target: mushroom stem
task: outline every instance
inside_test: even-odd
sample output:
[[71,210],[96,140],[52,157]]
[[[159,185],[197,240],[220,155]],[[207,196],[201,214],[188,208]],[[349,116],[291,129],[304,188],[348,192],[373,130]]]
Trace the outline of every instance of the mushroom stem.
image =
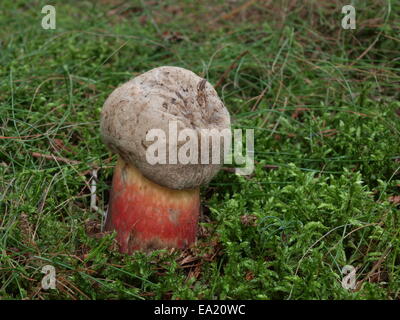
[[120,158],[115,168],[107,218],[105,224],[105,231],[117,230],[117,239],[121,252],[130,254],[134,250],[150,250],[166,248],[185,248],[195,241],[200,207],[199,188],[188,190],[174,190],[159,185],[144,177],[140,171]]

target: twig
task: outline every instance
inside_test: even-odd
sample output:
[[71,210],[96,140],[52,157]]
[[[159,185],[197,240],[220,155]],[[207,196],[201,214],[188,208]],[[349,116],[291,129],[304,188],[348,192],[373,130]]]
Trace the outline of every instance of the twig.
[[269,169],[274,170],[279,169],[279,166],[277,165],[264,165],[263,169],[264,168],[265,169]]
[[39,221],[40,221],[46,200],[47,197],[50,189],[56,177],[59,173],[58,171],[56,174],[54,174],[44,193],[38,208],[37,214],[38,216],[38,218],[35,229],[32,236],[32,240],[35,241],[35,239],[39,225]]
[[[281,92],[281,90],[283,86],[283,83],[280,79],[279,84],[279,86],[277,95],[273,104],[271,108],[272,111],[275,107],[278,99],[279,99]],[[269,115],[267,114],[264,119],[263,123],[261,125],[261,129],[268,121]],[[285,104],[283,108],[283,112],[285,109],[288,101],[286,97],[285,99]]]
[[250,52],[247,50],[243,52],[238,56],[235,59],[229,67],[229,68],[225,70],[225,71],[218,81],[216,85],[213,87],[216,89],[224,82],[226,78],[229,74],[236,66],[238,61],[244,56]]
[[32,152],[32,156],[38,158],[42,158],[50,160],[55,160],[53,161],[61,162],[74,165],[81,164],[81,162],[76,160],[72,160],[62,157],[55,156],[51,154],[52,155],[48,155],[36,152]]
[[381,31],[376,38],[366,50],[352,62],[349,66],[353,66],[356,62],[363,58],[375,45],[378,41],[382,33],[382,31]]
[[343,110],[343,112],[351,113],[354,114],[365,117],[369,117],[370,116],[364,113],[357,112],[349,110]]
[[327,129],[319,132],[323,137],[327,137],[337,134],[337,130],[335,129]]
[[368,280],[381,265],[388,255],[392,248],[393,247],[388,247],[380,258],[374,265],[370,271],[362,280],[358,281],[355,291],[359,291],[360,290],[363,283]]
[[220,20],[228,20],[232,18],[242,11],[244,10],[255,3],[258,0],[251,0],[246,2],[240,6],[234,9],[228,13],[222,15],[211,21],[211,25],[212,24]]
[[[67,158],[55,156],[51,154],[49,155],[36,152],[32,152],[32,156],[38,158],[43,158],[49,160],[57,161],[65,163],[75,165],[80,164],[83,162],[76,160],[72,160]],[[86,175],[92,172],[93,169],[89,169],[79,173],[79,175]],[[91,163],[91,167],[95,169],[100,169],[100,166],[97,165],[93,163],[92,165]],[[111,157],[104,161],[104,163],[109,163],[113,158]],[[101,166],[101,168],[110,168],[114,166],[112,166]]]
[[261,100],[264,96],[267,90],[268,90],[268,86],[266,86],[261,93],[257,98],[257,99],[255,103],[251,109],[252,112],[255,111],[255,110],[258,106]]
[[0,136],[0,139],[20,139],[29,138],[41,136],[45,135],[43,134],[36,134],[34,135],[18,136]]

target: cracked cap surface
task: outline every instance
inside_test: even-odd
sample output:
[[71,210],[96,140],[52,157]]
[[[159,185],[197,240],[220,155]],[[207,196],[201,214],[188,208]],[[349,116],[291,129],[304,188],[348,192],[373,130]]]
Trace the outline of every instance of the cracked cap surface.
[[[219,170],[222,164],[200,164],[200,157],[201,153],[200,144],[201,129],[230,129],[230,118],[229,113],[222,102],[211,84],[191,71],[177,67],[165,66],[153,69],[134,78],[114,90],[105,102],[101,114],[100,128],[102,140],[108,147],[112,151],[119,154],[126,162],[138,168],[144,176],[156,183],[172,189],[192,189],[209,182]],[[195,164],[168,164],[170,146],[177,151],[186,141],[174,141],[168,137],[169,125],[173,121],[177,123],[178,133],[184,129],[194,129],[198,136],[198,151],[199,161]],[[146,150],[154,141],[146,141],[146,134],[152,129],[161,129],[166,135],[166,154],[167,164],[150,164],[146,158]],[[222,142],[219,155],[222,163],[224,146]],[[211,143],[209,143],[209,151],[211,156]]]

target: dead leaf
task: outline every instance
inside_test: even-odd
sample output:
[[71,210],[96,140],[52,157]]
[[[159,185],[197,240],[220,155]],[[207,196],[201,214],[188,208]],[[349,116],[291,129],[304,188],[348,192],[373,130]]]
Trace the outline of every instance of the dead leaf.
[[53,139],[53,146],[56,151],[63,151],[63,150],[68,152],[75,153],[71,148],[66,146],[65,143],[60,139],[57,138]]
[[254,274],[250,271],[248,271],[245,276],[245,278],[248,282],[249,281],[254,279]]
[[293,119],[297,119],[298,117],[304,113],[304,111],[308,111],[311,109],[303,107],[299,107],[297,108],[296,108],[294,112],[293,112],[291,116]]
[[400,204],[400,195],[395,195],[397,196],[391,196],[388,198],[389,202],[393,202],[392,203],[397,205]]
[[257,222],[257,216],[253,214],[248,214],[250,215],[245,215],[241,216],[241,221],[243,225],[249,226],[253,226],[253,227],[257,225],[256,220]]
[[183,35],[179,32],[174,32],[166,31],[162,33],[162,36],[163,40],[174,43],[179,42],[185,39]]
[[197,280],[201,272],[201,265],[196,265],[195,267],[191,269],[188,275],[188,279],[191,278],[193,278]]
[[264,167],[262,168],[266,169],[275,170],[279,168],[279,166],[277,165],[264,165]]
[[32,225],[29,221],[28,219],[28,215],[24,213],[23,212],[20,216],[19,222],[21,234],[23,239],[23,242],[27,244],[31,244],[35,245],[35,243],[33,239],[33,229]]

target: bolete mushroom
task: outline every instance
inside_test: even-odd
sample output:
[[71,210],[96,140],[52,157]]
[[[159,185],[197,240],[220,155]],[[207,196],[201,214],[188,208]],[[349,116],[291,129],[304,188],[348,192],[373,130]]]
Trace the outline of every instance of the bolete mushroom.
[[[191,71],[177,67],[165,66],[150,70],[134,78],[114,90],[105,102],[102,110],[100,127],[102,140],[110,150],[119,155],[113,178],[105,230],[116,230],[120,251],[124,253],[130,253],[134,250],[149,250],[165,248],[185,248],[195,241],[200,208],[200,196],[199,187],[209,182],[221,168],[222,159],[227,149],[227,143],[217,150],[220,163],[202,161],[202,152],[206,152],[206,159],[212,148],[200,150],[204,128],[212,131],[206,139],[212,139],[213,134],[222,130],[230,130],[230,115],[211,84]],[[174,152],[187,142],[175,137],[186,129],[190,129],[198,134],[194,143],[196,149],[191,159],[196,161],[181,163]],[[156,151],[155,156],[161,156],[163,152],[167,161],[155,163],[149,160],[149,149],[152,144],[148,135],[154,129],[165,132],[165,149]],[[163,142],[164,137],[158,135],[152,142]],[[177,130],[176,134],[171,129],[173,123]]]

